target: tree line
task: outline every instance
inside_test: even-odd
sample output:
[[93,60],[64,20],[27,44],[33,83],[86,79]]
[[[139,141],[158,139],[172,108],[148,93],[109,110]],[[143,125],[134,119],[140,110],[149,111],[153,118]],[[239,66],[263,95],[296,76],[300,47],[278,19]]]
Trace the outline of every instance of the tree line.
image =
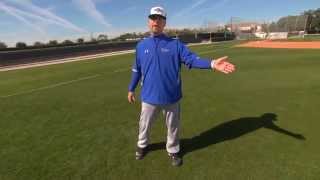
[[[84,38],[79,38],[75,41],[68,40],[68,39],[61,42],[60,43],[56,40],[51,40],[47,43],[43,43],[38,41],[34,42],[33,45],[29,46],[24,42],[18,42],[15,44],[15,48],[19,49],[32,48],[38,48],[53,47],[66,46],[75,45],[88,44],[92,44],[97,43],[108,42],[112,40],[109,40],[107,35],[103,34],[99,34],[97,38],[91,38],[91,40],[87,41],[84,40]],[[0,41],[0,49],[5,49],[9,47],[5,44],[6,43]]]
[[[288,16],[280,18],[277,22],[273,22],[269,24],[263,24],[263,28],[266,32],[287,31],[285,32],[300,31],[305,31],[305,33],[311,34],[316,33],[320,33],[320,8],[314,10],[309,10],[304,12],[300,15],[296,16]],[[82,38],[78,38],[75,42],[70,40],[65,40],[59,43],[57,40],[52,40],[47,43],[43,43],[38,41],[33,44],[34,45],[29,46],[23,42],[17,42],[14,47],[18,49],[32,48],[36,48],[53,47],[64,46],[77,45],[98,43],[113,42],[137,40],[150,35],[149,32],[137,33],[126,33],[110,40],[106,34],[101,34],[96,38],[92,38],[88,41],[86,41]],[[183,29],[166,29],[165,32],[170,36],[175,36],[187,34],[191,34],[208,31],[208,29],[204,28],[194,28],[192,29],[187,28]],[[5,43],[0,41],[0,49],[5,49],[9,47]],[[225,28],[215,30],[219,32],[224,31],[228,30]]]
[[319,8],[315,10],[310,10],[306,11],[300,15],[296,16],[288,16],[280,18],[277,22],[273,22],[268,25],[267,30],[267,31],[271,32],[282,31],[288,32],[299,31],[305,31],[305,33],[310,34],[320,33],[320,8]]

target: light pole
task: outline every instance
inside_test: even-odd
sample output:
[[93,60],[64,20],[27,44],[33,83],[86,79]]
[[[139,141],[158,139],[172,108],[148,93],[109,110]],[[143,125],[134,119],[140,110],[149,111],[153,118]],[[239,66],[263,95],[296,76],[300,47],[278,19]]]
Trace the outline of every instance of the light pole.
[[308,14],[305,21],[304,32],[303,36],[304,38],[306,33],[307,33],[306,29],[309,17],[309,16]]
[[310,30],[312,25],[312,20],[318,16],[315,14],[314,14],[311,16],[311,20],[309,28]]

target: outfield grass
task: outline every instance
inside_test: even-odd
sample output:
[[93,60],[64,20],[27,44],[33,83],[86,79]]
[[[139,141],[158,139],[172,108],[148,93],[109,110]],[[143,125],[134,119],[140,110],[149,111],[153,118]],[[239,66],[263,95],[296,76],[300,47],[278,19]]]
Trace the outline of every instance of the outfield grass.
[[292,36],[288,37],[287,41],[320,41],[320,35],[318,34],[307,34],[303,37],[296,35],[298,36]]
[[[166,128],[162,116],[154,125],[152,132],[152,150],[143,161],[136,161],[134,155],[137,136],[137,129],[140,104],[128,105],[126,98],[133,54],[110,57],[94,60],[69,63],[0,73],[0,180],[87,179],[135,179],[139,180],[144,179],[196,179],[235,179],[239,180],[246,179],[284,180],[319,179],[320,175],[320,133],[319,129],[320,85],[320,55],[319,50],[233,48],[233,42],[191,47],[203,57],[218,57],[227,54],[237,66],[237,72],[228,76],[211,71],[182,69],[184,97],[182,101],[182,123],[181,136],[183,148],[184,164],[179,168],[172,168],[164,148]],[[271,118],[276,116],[276,121],[261,116],[267,112]]]
[[307,34],[309,35],[305,35],[304,39],[308,40],[312,40],[310,41],[314,40],[319,41],[320,39],[320,35],[318,34]]

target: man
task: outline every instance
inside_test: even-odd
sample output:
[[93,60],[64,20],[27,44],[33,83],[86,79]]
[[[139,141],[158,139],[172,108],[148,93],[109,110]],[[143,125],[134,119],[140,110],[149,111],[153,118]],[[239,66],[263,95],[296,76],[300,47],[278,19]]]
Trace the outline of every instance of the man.
[[133,65],[131,82],[129,86],[128,99],[129,103],[135,102],[135,98],[134,91],[141,78],[141,93],[142,107],[139,124],[139,131],[136,155],[137,160],[143,159],[147,149],[149,138],[150,129],[153,122],[161,110],[166,118],[167,132],[167,138],[166,149],[174,167],[182,165],[182,159],[179,155],[180,147],[179,139],[180,117],[179,100],[182,98],[181,81],[180,73],[182,64],[186,65],[189,69],[194,68],[211,69],[228,74],[235,70],[235,66],[227,61],[228,57],[224,57],[213,60],[202,59],[192,52],[183,44],[179,40],[168,37],[162,33],[166,24],[166,13],[162,7],[153,7],[150,11],[148,22],[149,27],[151,32],[151,36],[139,42],[136,48],[136,57]]

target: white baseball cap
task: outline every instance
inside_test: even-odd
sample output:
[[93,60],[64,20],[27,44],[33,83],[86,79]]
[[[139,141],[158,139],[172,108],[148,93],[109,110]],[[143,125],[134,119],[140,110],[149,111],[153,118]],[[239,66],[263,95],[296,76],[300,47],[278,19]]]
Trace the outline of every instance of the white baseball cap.
[[149,17],[156,16],[160,16],[164,18],[165,20],[166,18],[166,13],[163,7],[157,6],[158,7],[153,7],[150,9],[150,13],[148,17],[151,18]]

